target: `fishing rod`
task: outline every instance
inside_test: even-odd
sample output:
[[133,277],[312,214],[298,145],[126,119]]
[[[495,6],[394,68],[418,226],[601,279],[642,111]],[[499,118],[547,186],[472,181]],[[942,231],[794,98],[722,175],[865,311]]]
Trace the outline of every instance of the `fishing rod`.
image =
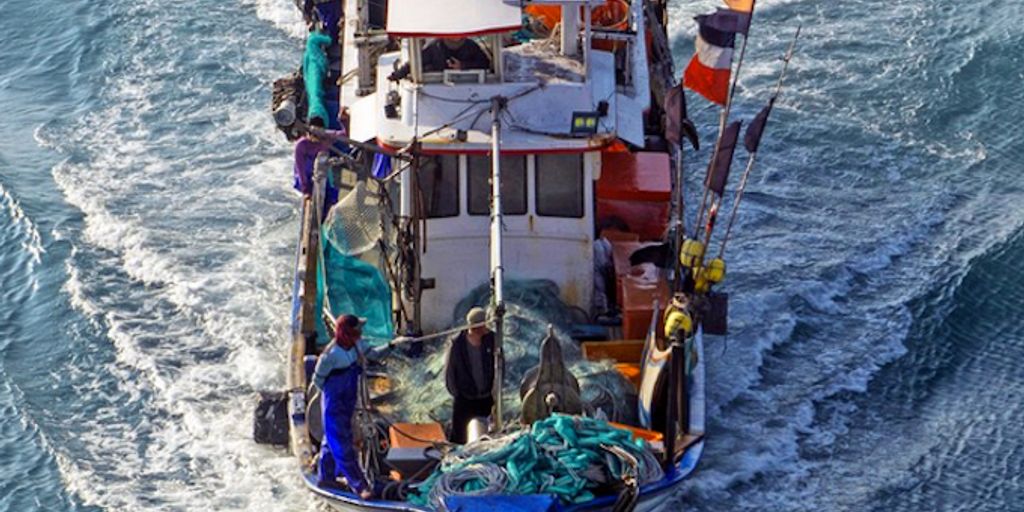
[[[757,156],[757,146],[751,152],[743,175],[737,193],[723,240],[718,253],[718,258],[722,258],[734,224],[736,220],[739,206],[743,197],[746,186]],[[794,54],[796,44],[801,32],[802,25],[799,25],[785,54],[782,59],[784,63],[779,75],[774,91],[765,109],[762,124],[767,122],[767,117],[781,92],[784,78],[791,60]],[[761,133],[757,133],[755,144],[759,144]]]

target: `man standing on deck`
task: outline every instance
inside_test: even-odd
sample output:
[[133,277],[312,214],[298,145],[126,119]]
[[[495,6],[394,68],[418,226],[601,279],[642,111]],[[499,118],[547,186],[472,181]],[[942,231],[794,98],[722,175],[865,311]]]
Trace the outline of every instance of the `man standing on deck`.
[[449,347],[446,357],[445,368],[447,389],[454,399],[452,419],[452,441],[461,444],[466,442],[467,424],[473,417],[489,417],[494,403],[492,393],[493,389],[495,360],[494,355],[495,341],[494,334],[484,324],[487,320],[486,313],[482,308],[474,307],[468,313],[466,319],[469,326],[454,339]]
[[319,487],[336,487],[339,474],[345,477],[351,490],[365,500],[371,498],[372,493],[359,465],[353,443],[352,420],[359,393],[359,378],[362,371],[361,362],[364,356],[378,358],[381,351],[372,351],[362,336],[362,327],[367,320],[351,315],[342,315],[336,319],[334,340],[326,346],[318,361],[314,373],[313,383],[321,392],[321,405],[323,424],[323,432],[319,463]]

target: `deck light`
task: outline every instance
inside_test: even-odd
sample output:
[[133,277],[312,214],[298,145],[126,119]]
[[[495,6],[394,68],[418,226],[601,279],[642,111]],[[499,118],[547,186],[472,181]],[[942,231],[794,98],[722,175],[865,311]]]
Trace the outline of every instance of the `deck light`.
[[597,133],[598,127],[598,122],[599,114],[596,112],[573,112],[572,119],[571,134],[576,135],[592,135]]

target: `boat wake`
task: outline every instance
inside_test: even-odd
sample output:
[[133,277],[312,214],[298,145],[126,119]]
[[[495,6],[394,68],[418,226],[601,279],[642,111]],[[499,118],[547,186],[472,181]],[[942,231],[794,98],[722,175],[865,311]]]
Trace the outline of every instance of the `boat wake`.
[[[702,464],[677,500],[694,510],[915,510],[964,501],[1006,510],[1020,497],[1019,409],[1007,400],[1020,377],[1012,358],[1023,344],[1014,320],[1023,284],[1002,277],[1021,273],[1020,171],[1005,163],[1024,159],[1014,127],[1023,101],[1019,58],[1021,6],[989,1],[933,7],[911,2],[868,13],[858,2],[811,8],[805,1],[761,1],[747,61],[767,63],[783,51],[795,19],[805,26],[788,85],[764,139],[764,156],[748,192],[730,250],[731,336],[707,340],[709,433]],[[83,217],[46,222],[29,218],[26,197],[0,183],[0,246],[17,248],[4,258],[1,319],[0,411],[3,446],[30,446],[17,467],[35,467],[55,459],[60,475],[32,474],[60,481],[84,508],[127,510],[289,510],[314,507],[285,452],[254,445],[249,417],[254,391],[281,385],[296,210],[290,186],[290,150],[265,113],[272,78],[286,74],[301,52],[302,20],[290,0],[164,2],[143,0],[90,6],[87,21],[62,21],[70,62],[67,111],[37,131],[37,140],[62,158],[51,172],[59,192]],[[73,308],[70,320],[51,312],[29,322],[14,312],[40,289],[39,270],[66,251],[55,308]],[[11,340],[26,338],[72,347],[56,364],[23,348],[15,354],[44,375],[35,382],[14,385]],[[739,83],[738,117],[749,118],[771,87],[775,66],[749,66]],[[678,70],[692,52],[693,17],[709,6],[675,3],[671,12]],[[58,340],[27,332],[59,321],[64,330]],[[697,126],[713,126],[715,113],[692,103]],[[29,493],[18,482],[0,495]],[[701,185],[699,169],[690,176],[690,191]],[[905,495],[920,493],[923,501],[909,504]],[[707,149],[691,161],[707,161]]]
[[[107,72],[92,111],[77,121],[46,124],[37,134],[42,144],[63,156],[52,175],[66,201],[84,213],[84,229],[55,232],[71,247],[63,290],[71,306],[88,320],[69,336],[81,351],[62,380],[77,400],[66,400],[54,419],[76,426],[72,432],[51,432],[56,457],[67,488],[85,504],[114,509],[293,510],[308,500],[285,452],[257,446],[252,442],[250,410],[255,391],[281,385],[280,365],[284,354],[277,342],[287,334],[287,303],[279,299],[288,288],[296,212],[290,185],[288,150],[264,114],[266,85],[295,45],[287,36],[264,27],[251,11],[268,12],[265,5],[228,6],[215,1],[189,6],[169,6],[161,1],[111,7],[110,16],[154,21],[110,28],[101,56]],[[182,45],[181,26],[189,26],[195,40]]]

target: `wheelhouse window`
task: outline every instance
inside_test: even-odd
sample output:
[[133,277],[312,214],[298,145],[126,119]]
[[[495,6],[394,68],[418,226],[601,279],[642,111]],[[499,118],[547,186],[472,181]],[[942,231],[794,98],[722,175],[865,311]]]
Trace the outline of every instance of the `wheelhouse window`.
[[459,215],[459,177],[458,156],[444,155],[426,158],[421,161],[421,167],[419,175],[419,183],[422,195],[425,213],[428,218],[452,217]]
[[580,218],[584,217],[584,204],[583,159],[581,154],[549,154],[551,155],[536,155],[536,210],[538,215],[555,217]]
[[[420,71],[419,81],[423,83],[432,83],[441,82],[453,84],[466,83],[486,83],[498,72],[500,61],[500,37],[446,37],[432,39],[414,38],[411,51],[418,56],[418,64]],[[396,79],[406,78],[411,72],[411,64],[402,65],[393,75]]]
[[[501,164],[502,184],[501,188],[503,213],[509,215],[523,215],[527,213],[527,200],[526,193],[527,189],[526,156],[501,156]],[[491,173],[491,156],[468,156],[467,161],[468,173],[468,211],[470,215],[488,215],[490,211],[491,189],[490,179]]]

